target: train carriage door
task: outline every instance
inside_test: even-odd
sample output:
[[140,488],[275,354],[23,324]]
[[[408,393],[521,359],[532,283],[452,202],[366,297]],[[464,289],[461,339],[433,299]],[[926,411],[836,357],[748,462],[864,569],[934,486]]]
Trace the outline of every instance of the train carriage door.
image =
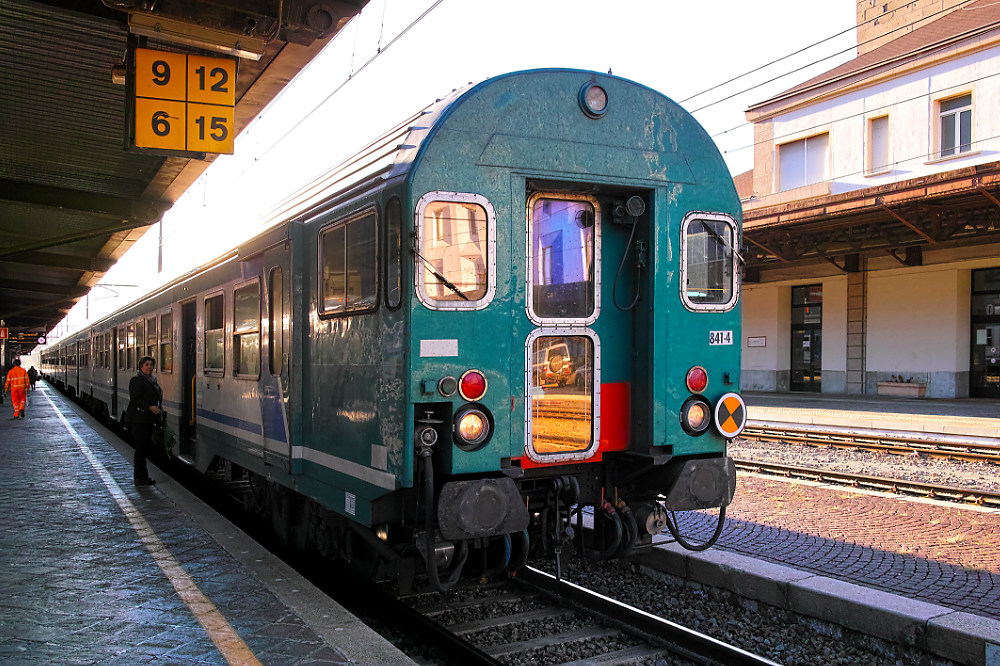
[[536,326],[527,339],[528,435],[527,455],[534,461],[587,460],[599,452],[626,449],[630,439],[631,397],[643,347],[635,342],[636,318],[643,310],[636,307],[642,294],[648,239],[648,218],[643,197],[614,194],[585,195],[562,192],[536,192],[528,198],[529,246],[528,317]]
[[196,301],[192,300],[181,304],[178,348],[180,349],[180,381],[182,398],[179,439],[179,455],[193,459],[196,440],[196,416],[197,412],[196,395],[196,380],[197,344]]
[[291,283],[290,248],[287,243],[267,249],[264,255],[264,288],[262,292],[262,311],[265,328],[264,362],[261,373],[261,411],[265,465],[278,465],[290,470],[292,457],[291,444],[290,398],[291,392],[291,300],[290,295]]

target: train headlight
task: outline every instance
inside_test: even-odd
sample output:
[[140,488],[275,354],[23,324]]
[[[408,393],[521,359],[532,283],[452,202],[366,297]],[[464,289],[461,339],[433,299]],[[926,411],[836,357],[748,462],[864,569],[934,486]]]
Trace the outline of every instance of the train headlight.
[[688,433],[692,435],[700,435],[706,432],[711,422],[712,409],[708,402],[703,398],[699,396],[691,396],[683,403],[680,414],[680,421],[683,429]]
[[579,102],[581,107],[585,114],[593,118],[599,118],[607,111],[609,99],[607,91],[601,86],[594,82],[589,82],[581,88],[579,95]]
[[459,383],[459,392],[463,399],[471,402],[479,400],[485,395],[487,388],[487,381],[484,375],[480,371],[472,369],[465,372],[462,376]]
[[474,451],[482,447],[489,440],[492,430],[491,420],[485,408],[475,405],[470,405],[462,408],[455,414],[454,439],[456,444],[465,451]]
[[707,388],[708,382],[708,378],[706,370],[700,366],[694,366],[687,371],[686,380],[686,384],[689,391],[693,393],[700,394]]

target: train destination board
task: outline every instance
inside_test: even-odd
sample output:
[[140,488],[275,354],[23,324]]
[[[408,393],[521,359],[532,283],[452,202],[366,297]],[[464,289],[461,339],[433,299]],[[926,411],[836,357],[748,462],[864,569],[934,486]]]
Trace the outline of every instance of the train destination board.
[[236,73],[236,60],[230,59],[136,48],[134,58],[134,124],[133,142],[135,147],[175,151],[232,154],[234,150],[234,116]]

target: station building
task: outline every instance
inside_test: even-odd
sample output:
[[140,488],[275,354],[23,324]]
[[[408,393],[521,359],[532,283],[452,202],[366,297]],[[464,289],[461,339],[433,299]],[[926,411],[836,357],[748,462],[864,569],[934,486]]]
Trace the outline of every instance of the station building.
[[755,127],[754,169],[735,178],[744,208],[743,361],[742,388],[746,390],[925,396],[943,398],[1000,397],[1000,4],[994,0],[857,0],[858,54],[853,60],[751,107],[745,114]]

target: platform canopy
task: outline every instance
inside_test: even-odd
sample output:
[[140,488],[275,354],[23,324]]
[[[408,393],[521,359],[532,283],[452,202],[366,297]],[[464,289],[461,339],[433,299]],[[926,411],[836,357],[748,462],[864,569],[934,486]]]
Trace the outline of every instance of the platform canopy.
[[[125,55],[133,47],[234,58],[238,60],[233,131],[238,134],[365,4],[368,0],[156,0],[20,0],[0,3],[0,318],[10,337],[34,340],[49,332],[151,225],[155,224],[215,158],[211,153],[187,155],[127,149]],[[27,341],[18,351],[28,353],[35,344]]]

